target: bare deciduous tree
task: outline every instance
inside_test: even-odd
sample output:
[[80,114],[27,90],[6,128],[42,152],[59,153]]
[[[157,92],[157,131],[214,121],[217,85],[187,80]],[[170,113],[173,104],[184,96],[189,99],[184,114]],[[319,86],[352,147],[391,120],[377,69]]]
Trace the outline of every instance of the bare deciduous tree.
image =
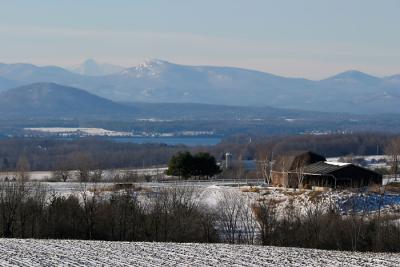
[[29,179],[29,178],[30,164],[29,160],[25,155],[21,155],[23,156],[20,156],[17,162],[16,168],[17,172],[17,180],[24,182],[28,181]]
[[365,225],[364,221],[368,212],[368,205],[367,201],[364,196],[360,195],[361,196],[354,197],[350,200],[350,204],[349,209],[347,212],[348,217],[348,221],[350,225],[350,229],[351,247],[353,251],[359,250],[359,244],[362,237],[362,230]]
[[259,222],[260,228],[260,234],[261,244],[264,245],[270,245],[273,239],[273,236],[272,236],[276,226],[277,222],[277,217],[274,205],[269,202],[265,200],[261,200],[254,208],[255,211]]
[[241,209],[244,204],[242,198],[238,196],[238,193],[233,191],[223,191],[218,201],[218,228],[221,228],[222,239],[232,244],[237,241],[240,230],[240,217]]
[[256,168],[257,166],[257,171],[263,179],[267,185],[270,185],[272,181],[272,154],[264,151],[262,151],[258,153],[258,156],[256,161],[257,163]]
[[1,215],[2,233],[4,237],[13,237],[14,230],[17,219],[17,213],[25,199],[29,194],[29,190],[25,183],[21,180],[22,181],[14,182],[6,181],[0,183],[0,207]]
[[52,179],[56,181],[61,181],[66,182],[70,177],[71,176],[70,171],[66,170],[61,170],[55,170],[52,174]]
[[57,162],[55,170],[53,173],[53,178],[54,180],[66,182],[67,180],[71,178],[71,170],[70,172],[71,167],[69,162],[67,161],[63,161],[61,162]]
[[385,153],[390,156],[391,160],[391,166],[392,174],[394,175],[395,179],[396,182],[397,180],[399,168],[400,158],[400,137],[395,137],[397,138],[393,138],[388,144],[385,149]]
[[94,170],[91,172],[90,179],[91,182],[94,183],[100,182],[103,178],[104,175],[103,170],[101,170],[97,169],[99,170]]
[[319,201],[314,201],[316,202],[311,204],[309,201],[307,207],[306,205],[305,218],[305,225],[308,227],[307,232],[309,235],[310,239],[310,243],[312,247],[319,247],[320,242],[321,238],[322,226],[322,218],[324,214],[324,212]]
[[304,176],[304,172],[306,164],[305,160],[301,159],[297,161],[295,165],[295,173],[294,173],[296,178],[297,188],[302,188],[303,186]]
[[234,177],[235,181],[239,182],[245,175],[245,170],[242,158],[242,155],[240,155],[237,161],[234,165]]
[[82,182],[81,187],[81,191],[80,193],[82,200],[84,215],[85,225],[87,237],[90,240],[94,238],[93,234],[94,234],[95,227],[96,223],[96,217],[98,210],[99,206],[98,204],[101,200],[100,201],[100,196],[98,188],[95,186],[89,190],[88,186]]
[[248,243],[253,244],[255,241],[255,236],[258,225],[257,221],[252,209],[251,201],[236,191],[232,190],[222,191],[218,201],[218,207],[217,211],[218,217],[218,223],[217,227],[221,230],[222,239],[229,243]]

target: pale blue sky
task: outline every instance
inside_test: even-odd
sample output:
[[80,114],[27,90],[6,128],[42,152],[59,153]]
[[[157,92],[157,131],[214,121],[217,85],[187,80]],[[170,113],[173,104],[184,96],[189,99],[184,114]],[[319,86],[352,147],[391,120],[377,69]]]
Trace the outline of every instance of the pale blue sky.
[[287,76],[300,76],[317,79],[349,69],[356,69],[382,76],[400,73],[400,1],[394,0],[199,0],[89,0],[82,1],[66,0],[0,0],[0,62],[28,62],[41,65],[54,64],[66,66],[76,64],[87,58],[94,58],[100,61],[130,66],[150,58],[159,58],[183,64],[202,65],[223,65],[250,68]]

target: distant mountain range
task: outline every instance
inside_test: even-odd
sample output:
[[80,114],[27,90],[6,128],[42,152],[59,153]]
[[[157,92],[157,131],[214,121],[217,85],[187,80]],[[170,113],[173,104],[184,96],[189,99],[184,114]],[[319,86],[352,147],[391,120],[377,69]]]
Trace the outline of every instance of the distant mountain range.
[[293,119],[300,118],[322,116],[329,116],[329,114],[267,107],[255,107],[229,106],[205,104],[187,103],[119,103],[91,94],[84,90],[51,83],[33,83],[35,84],[26,85],[0,92],[0,119],[11,118],[35,119],[40,118],[57,119],[88,118],[122,120],[130,119],[159,120],[178,120],[191,119],[213,120],[230,119],[234,120],[249,119],[262,119],[283,120],[287,118]]
[[365,131],[399,131],[400,120],[398,115],[354,115],[346,113],[330,113],[278,108],[264,106],[260,107],[254,106],[232,106],[208,104],[186,103],[127,103],[115,102],[95,95],[81,89],[52,83],[35,83],[6,90],[0,93],[0,139],[2,134],[15,135],[24,134],[18,129],[28,127],[58,127],[62,126],[71,127],[77,127],[81,125],[115,129],[150,133],[155,132],[166,132],[203,131],[226,135],[241,133],[264,134],[315,133]]
[[288,78],[257,71],[230,67],[188,66],[175,64],[160,60],[149,60],[133,68],[121,69],[107,72],[94,61],[86,61],[80,70],[75,69],[77,73],[58,67],[51,66],[45,67],[40,67],[28,64],[0,64],[0,90],[5,90],[20,85],[41,82],[51,82],[84,89],[91,93],[114,101],[129,102],[199,103],[222,105],[251,106],[269,106],[277,108],[317,111],[359,113],[363,114],[400,113],[400,75],[380,78],[357,71],[348,71],[320,81],[315,81],[298,78]]

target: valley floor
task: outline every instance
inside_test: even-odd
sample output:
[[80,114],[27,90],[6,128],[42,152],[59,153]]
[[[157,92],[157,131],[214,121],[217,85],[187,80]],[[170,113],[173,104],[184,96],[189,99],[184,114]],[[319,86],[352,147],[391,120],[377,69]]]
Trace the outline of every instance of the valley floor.
[[0,266],[137,266],[400,266],[400,255],[387,253],[360,253],[316,250],[312,249],[269,247],[244,245],[212,244],[186,244],[166,243],[116,242],[64,240],[0,239]]

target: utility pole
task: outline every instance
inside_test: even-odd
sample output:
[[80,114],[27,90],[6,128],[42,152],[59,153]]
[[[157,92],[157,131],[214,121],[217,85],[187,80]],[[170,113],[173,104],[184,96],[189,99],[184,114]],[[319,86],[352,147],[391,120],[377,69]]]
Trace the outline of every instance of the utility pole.
[[[272,176],[273,160],[273,150],[271,153],[269,164],[270,171],[269,174],[269,179],[268,183],[270,183],[272,180]],[[269,184],[268,185],[269,187]]]

